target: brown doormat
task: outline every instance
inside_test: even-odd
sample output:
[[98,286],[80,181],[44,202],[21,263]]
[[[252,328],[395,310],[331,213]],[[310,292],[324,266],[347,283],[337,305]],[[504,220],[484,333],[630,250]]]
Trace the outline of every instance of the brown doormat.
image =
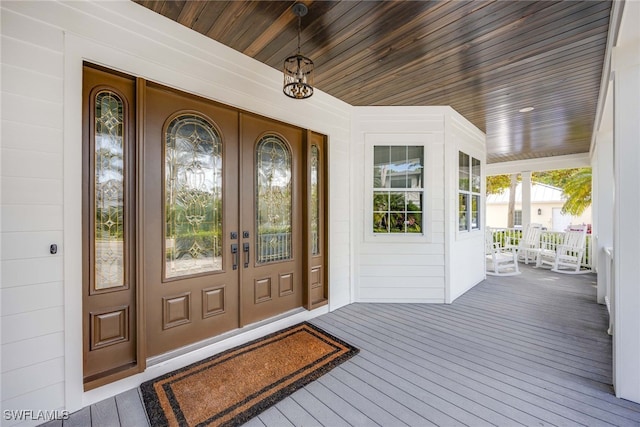
[[305,322],[229,350],[142,384],[141,390],[145,406],[152,426],[181,426],[238,425],[245,422],[356,354],[359,350],[315,326]]

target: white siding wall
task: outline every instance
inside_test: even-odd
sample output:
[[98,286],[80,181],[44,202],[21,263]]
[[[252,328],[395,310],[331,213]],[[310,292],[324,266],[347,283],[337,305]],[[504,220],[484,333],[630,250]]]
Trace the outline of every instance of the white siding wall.
[[[329,135],[330,185],[329,237],[331,250],[329,261],[330,303],[332,309],[350,303],[351,248],[349,215],[343,212],[350,202],[349,173],[351,107],[319,91],[308,101],[289,100],[281,92],[281,73],[208,39],[131,2],[20,2],[2,1],[2,23],[2,281],[1,285],[2,409],[51,410],[65,408],[73,410],[144,380],[144,375],[88,393],[82,393],[80,224],[81,74],[84,59],[251,111]],[[58,255],[49,255],[50,243],[58,243]]]
[[448,283],[446,289],[445,302],[450,303],[485,278],[484,241],[484,225],[485,219],[481,216],[481,229],[467,232],[459,232],[457,223],[458,195],[458,152],[461,151],[481,161],[481,202],[480,213],[484,216],[485,208],[485,180],[486,154],[485,135],[472,125],[455,111],[451,111],[446,117],[445,133],[446,147],[445,163],[448,168],[445,172],[445,188],[449,189],[447,193],[447,203],[448,211],[446,228],[448,232],[447,236],[446,261]]
[[[457,173],[457,151],[454,159],[449,158],[450,149],[446,149],[446,140],[456,144],[471,143],[474,149],[473,154],[484,161],[484,136],[476,129],[449,107],[357,107],[354,114],[353,135],[353,215],[355,251],[354,274],[355,300],[362,302],[448,302],[448,283],[453,284],[456,297],[477,283],[477,266],[481,265],[479,273],[484,274],[482,241],[479,247],[477,238],[458,246],[457,250],[465,251],[452,259],[475,259],[468,275],[447,277],[446,255],[448,242],[455,236],[451,231],[446,235],[447,217],[455,221],[455,210],[445,210],[447,200],[457,200],[455,181],[444,181],[448,173]],[[371,190],[370,178],[372,165],[367,163],[370,140],[392,141],[421,140],[426,144],[425,155],[425,165],[424,238],[417,239],[412,236],[372,236],[369,217],[372,213],[367,195]],[[446,135],[448,125],[452,135]]]
[[59,409],[64,406],[63,290],[63,259],[60,253],[56,255],[49,254],[49,244],[56,243],[62,248],[63,225],[63,102],[63,33],[8,10],[2,10],[1,19],[2,102],[1,147],[1,278],[0,282],[2,363],[1,368],[2,408],[31,408],[36,401],[40,408]]

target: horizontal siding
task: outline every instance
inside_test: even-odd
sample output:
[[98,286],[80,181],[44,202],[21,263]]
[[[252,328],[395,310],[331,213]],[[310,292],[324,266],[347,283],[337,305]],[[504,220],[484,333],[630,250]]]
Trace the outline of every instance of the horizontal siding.
[[35,389],[39,389],[62,382],[64,379],[64,359],[61,357],[49,360],[22,368],[3,373],[2,392],[3,399],[10,399],[21,395],[26,394]]
[[33,258],[2,261],[2,283],[1,288],[5,288],[46,283],[54,283],[63,281],[63,268],[62,257],[59,255],[50,256],[46,258]]
[[[0,295],[2,306],[2,407],[6,409],[61,409],[64,404],[64,315],[63,256],[49,254],[49,245],[56,242],[62,250],[63,208],[63,55],[64,37],[62,31],[10,10],[3,2],[1,18],[2,36],[2,115],[1,180],[2,250]],[[6,421],[6,425],[12,425],[15,421]]]
[[8,260],[14,260],[38,258],[51,258],[50,251],[50,243],[58,243],[59,252],[62,248],[62,231],[41,231],[39,232],[6,232],[1,234],[1,258],[3,261]]
[[30,178],[7,176],[3,176],[1,188],[3,203],[8,204],[17,204],[50,205],[62,202],[63,192],[63,184],[62,180],[54,180],[47,178]]
[[7,121],[12,121],[24,123],[31,125],[43,126],[57,129],[61,128],[63,116],[63,109],[62,104],[14,94],[10,93],[3,93],[2,101],[3,119]]
[[[445,264],[444,250],[445,234],[444,135],[445,115],[449,109],[437,107],[414,108],[396,107],[357,107],[354,119],[354,137],[356,141],[353,167],[356,184],[353,190],[354,211],[358,217],[353,220],[358,228],[355,251],[357,263],[356,270],[356,301],[368,302],[375,301],[398,301],[443,302],[445,282],[444,278]],[[371,165],[361,161],[369,158],[368,149],[378,141],[425,141],[425,172],[424,177],[425,193],[424,208],[425,212],[423,228],[426,238],[422,241],[409,241],[413,236],[408,236],[405,243],[401,235],[381,235],[371,238],[369,230],[363,227],[369,223],[370,207],[363,204],[370,199],[362,195],[370,190]]]
[[38,336],[33,338],[22,340],[7,344],[2,346],[2,373],[13,370],[45,362],[48,360],[58,358],[64,355],[64,332],[56,332],[50,334]]
[[361,283],[361,291],[360,302],[417,302],[424,303],[428,302],[437,303],[444,303],[444,287],[429,288],[425,287],[404,287],[401,279],[391,282],[392,285],[385,288],[368,287]]
[[46,335],[62,331],[64,326],[64,316],[63,307],[61,306],[36,311],[17,314],[2,317],[2,344],[5,344]]
[[[17,39],[3,35],[1,39],[3,54],[2,62],[12,67],[19,68],[32,71],[32,72],[62,79],[63,75],[63,57],[62,53]],[[7,112],[3,111],[3,115]]]
[[360,265],[363,266],[376,266],[384,264],[393,264],[397,266],[440,266],[444,265],[444,254],[432,254],[428,255],[420,254],[403,254],[399,255],[394,253],[395,254],[366,255],[362,255]]
[[386,277],[372,276],[366,276],[361,281],[361,287],[372,288],[388,288],[391,284],[395,288],[396,286],[422,288],[438,288],[443,289],[444,285],[444,277],[440,276],[427,277],[421,276],[409,276],[395,277],[390,283],[390,279]]
[[2,71],[2,88],[3,92],[19,95],[30,98],[35,98],[54,103],[62,103],[62,86],[63,82],[61,78],[44,74],[31,70],[14,66],[4,65]]
[[63,218],[63,209],[62,205],[41,205],[36,209],[31,205],[19,204],[21,205],[3,205],[1,214],[2,228],[3,232],[22,232],[43,231],[62,230]]
[[397,255],[409,255],[432,256],[442,254],[444,250],[444,245],[440,243],[436,244],[430,243],[432,244],[395,244],[391,245],[394,250],[390,251],[389,245],[377,245],[375,244],[363,245],[360,254],[363,256],[370,256],[387,255],[390,253]]
[[[52,51],[56,54],[60,54],[63,50],[64,38],[62,31],[52,27],[45,25],[40,22],[22,14],[12,11],[11,8],[3,7],[1,18],[2,34],[6,36],[16,38],[25,43],[36,45],[39,49]],[[28,67],[44,72],[51,72],[56,69],[48,69],[40,67]],[[6,59],[3,44],[3,62],[8,63],[14,62]],[[11,5],[13,7],[20,5]]]
[[[395,278],[402,277],[444,277],[444,266],[428,266],[414,265],[409,267],[405,265],[398,265],[387,263],[386,265],[366,266],[361,266],[361,273],[362,277],[366,277],[370,276]],[[395,283],[394,279],[391,283]]]
[[[16,177],[29,178],[50,179],[53,184],[59,184],[62,177],[62,155],[58,153],[39,152],[30,150],[10,149],[2,148],[2,173],[3,177]],[[32,183],[25,181],[24,183],[30,188]],[[59,198],[56,202],[63,202]]]
[[7,121],[2,119],[2,147],[5,149],[16,149],[58,154],[62,152],[63,144],[63,134],[62,129],[51,128],[42,126],[37,123],[24,123]]
[[[48,410],[61,410],[64,406],[64,383],[58,383],[34,390],[11,399],[7,399],[2,402],[4,408],[12,410],[36,410],[44,408]],[[18,424],[20,420],[12,420],[4,421],[3,427],[9,427]],[[26,425],[35,425],[40,424],[42,420],[23,424]]]
[[2,302],[2,315],[5,316],[17,314],[24,312],[30,312],[43,309],[61,306],[63,305],[63,285],[61,281],[60,282],[44,283],[33,285],[26,285],[0,289],[0,299]]

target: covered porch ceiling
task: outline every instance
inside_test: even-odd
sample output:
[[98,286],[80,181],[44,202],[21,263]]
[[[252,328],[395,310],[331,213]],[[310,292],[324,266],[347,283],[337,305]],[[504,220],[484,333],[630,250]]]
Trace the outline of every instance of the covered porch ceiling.
[[[487,134],[487,163],[524,160],[588,152],[595,121],[612,3],[608,1],[331,1],[305,1],[310,11],[302,20],[302,53],[314,60],[316,70],[315,87],[354,106],[387,105],[409,106],[430,105],[450,105]],[[232,1],[134,0],[141,5],[277,69],[281,69],[284,59],[297,51],[297,18],[290,9],[295,1]],[[534,107],[532,112],[519,112],[524,107]]]

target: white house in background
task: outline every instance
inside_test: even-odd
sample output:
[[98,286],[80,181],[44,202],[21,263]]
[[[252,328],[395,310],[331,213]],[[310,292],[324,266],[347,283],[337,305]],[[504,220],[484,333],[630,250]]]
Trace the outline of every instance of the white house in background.
[[[354,302],[387,301],[450,303],[484,278],[484,177],[492,165],[485,165],[485,136],[450,107],[354,107],[319,91],[305,103],[282,96],[282,73],[129,1],[38,2],[1,1],[2,66],[2,222],[1,409],[76,410],[213,353]],[[152,102],[159,95],[197,102],[204,109],[224,108],[236,124],[238,115],[266,125],[286,123],[283,132],[303,133],[319,148],[316,159],[320,162],[320,192],[327,195],[319,226],[324,235],[320,265],[307,271],[311,297],[295,309],[247,329],[240,325],[233,337],[190,345],[150,359],[145,352],[144,323],[125,328],[122,322],[134,321],[133,306],[92,313],[95,329],[105,322],[109,333],[88,343],[83,331],[83,282],[86,240],[83,234],[83,204],[87,201],[83,179],[83,64],[91,63],[128,87],[135,81],[137,90],[107,92],[149,99],[148,108],[163,106]],[[581,165],[595,168],[594,215],[599,248],[614,247],[614,376],[617,395],[640,403],[640,286],[640,252],[639,192],[640,127],[640,2],[626,1],[619,32],[610,35],[592,152],[581,156]],[[176,331],[188,322],[188,298],[203,298],[191,306],[214,315],[221,311],[222,288],[206,289],[163,298],[166,316],[152,319],[166,321],[167,331]],[[139,338],[129,365],[88,377],[83,373],[83,349],[104,349],[114,342],[132,340],[122,334],[125,329]],[[417,171],[416,160],[422,161],[422,179],[407,180],[408,188],[391,190],[374,179],[384,150],[405,149],[404,163],[389,155],[388,165]],[[400,213],[376,201],[399,194],[413,204]],[[162,212],[160,199],[146,200],[139,196],[140,215]],[[536,159],[538,164],[500,165],[522,171],[543,170],[540,164],[552,165],[553,159]],[[152,176],[140,184],[159,183],[161,165],[144,162]],[[280,275],[280,294],[292,295],[293,275]],[[268,301],[272,295],[262,294],[268,281],[255,281],[256,295]],[[144,311],[143,294],[133,292],[134,306]],[[159,239],[145,254],[154,254],[164,244]],[[236,242],[255,238],[248,232],[235,237]],[[553,168],[577,167],[561,159]],[[152,272],[151,268],[139,277],[141,287]],[[143,223],[161,230],[160,222]],[[138,245],[146,242],[141,228]],[[238,166],[238,156],[229,164]]]
[[[588,207],[580,217],[561,213],[562,207],[566,199],[561,189],[550,185],[534,182],[531,186],[531,222],[540,224],[549,231],[564,231],[569,224],[592,224],[591,207]],[[486,206],[486,225],[495,228],[507,228],[508,222],[509,188],[500,193],[487,195]],[[522,226],[522,183],[518,182],[516,189],[514,224],[517,228]]]

